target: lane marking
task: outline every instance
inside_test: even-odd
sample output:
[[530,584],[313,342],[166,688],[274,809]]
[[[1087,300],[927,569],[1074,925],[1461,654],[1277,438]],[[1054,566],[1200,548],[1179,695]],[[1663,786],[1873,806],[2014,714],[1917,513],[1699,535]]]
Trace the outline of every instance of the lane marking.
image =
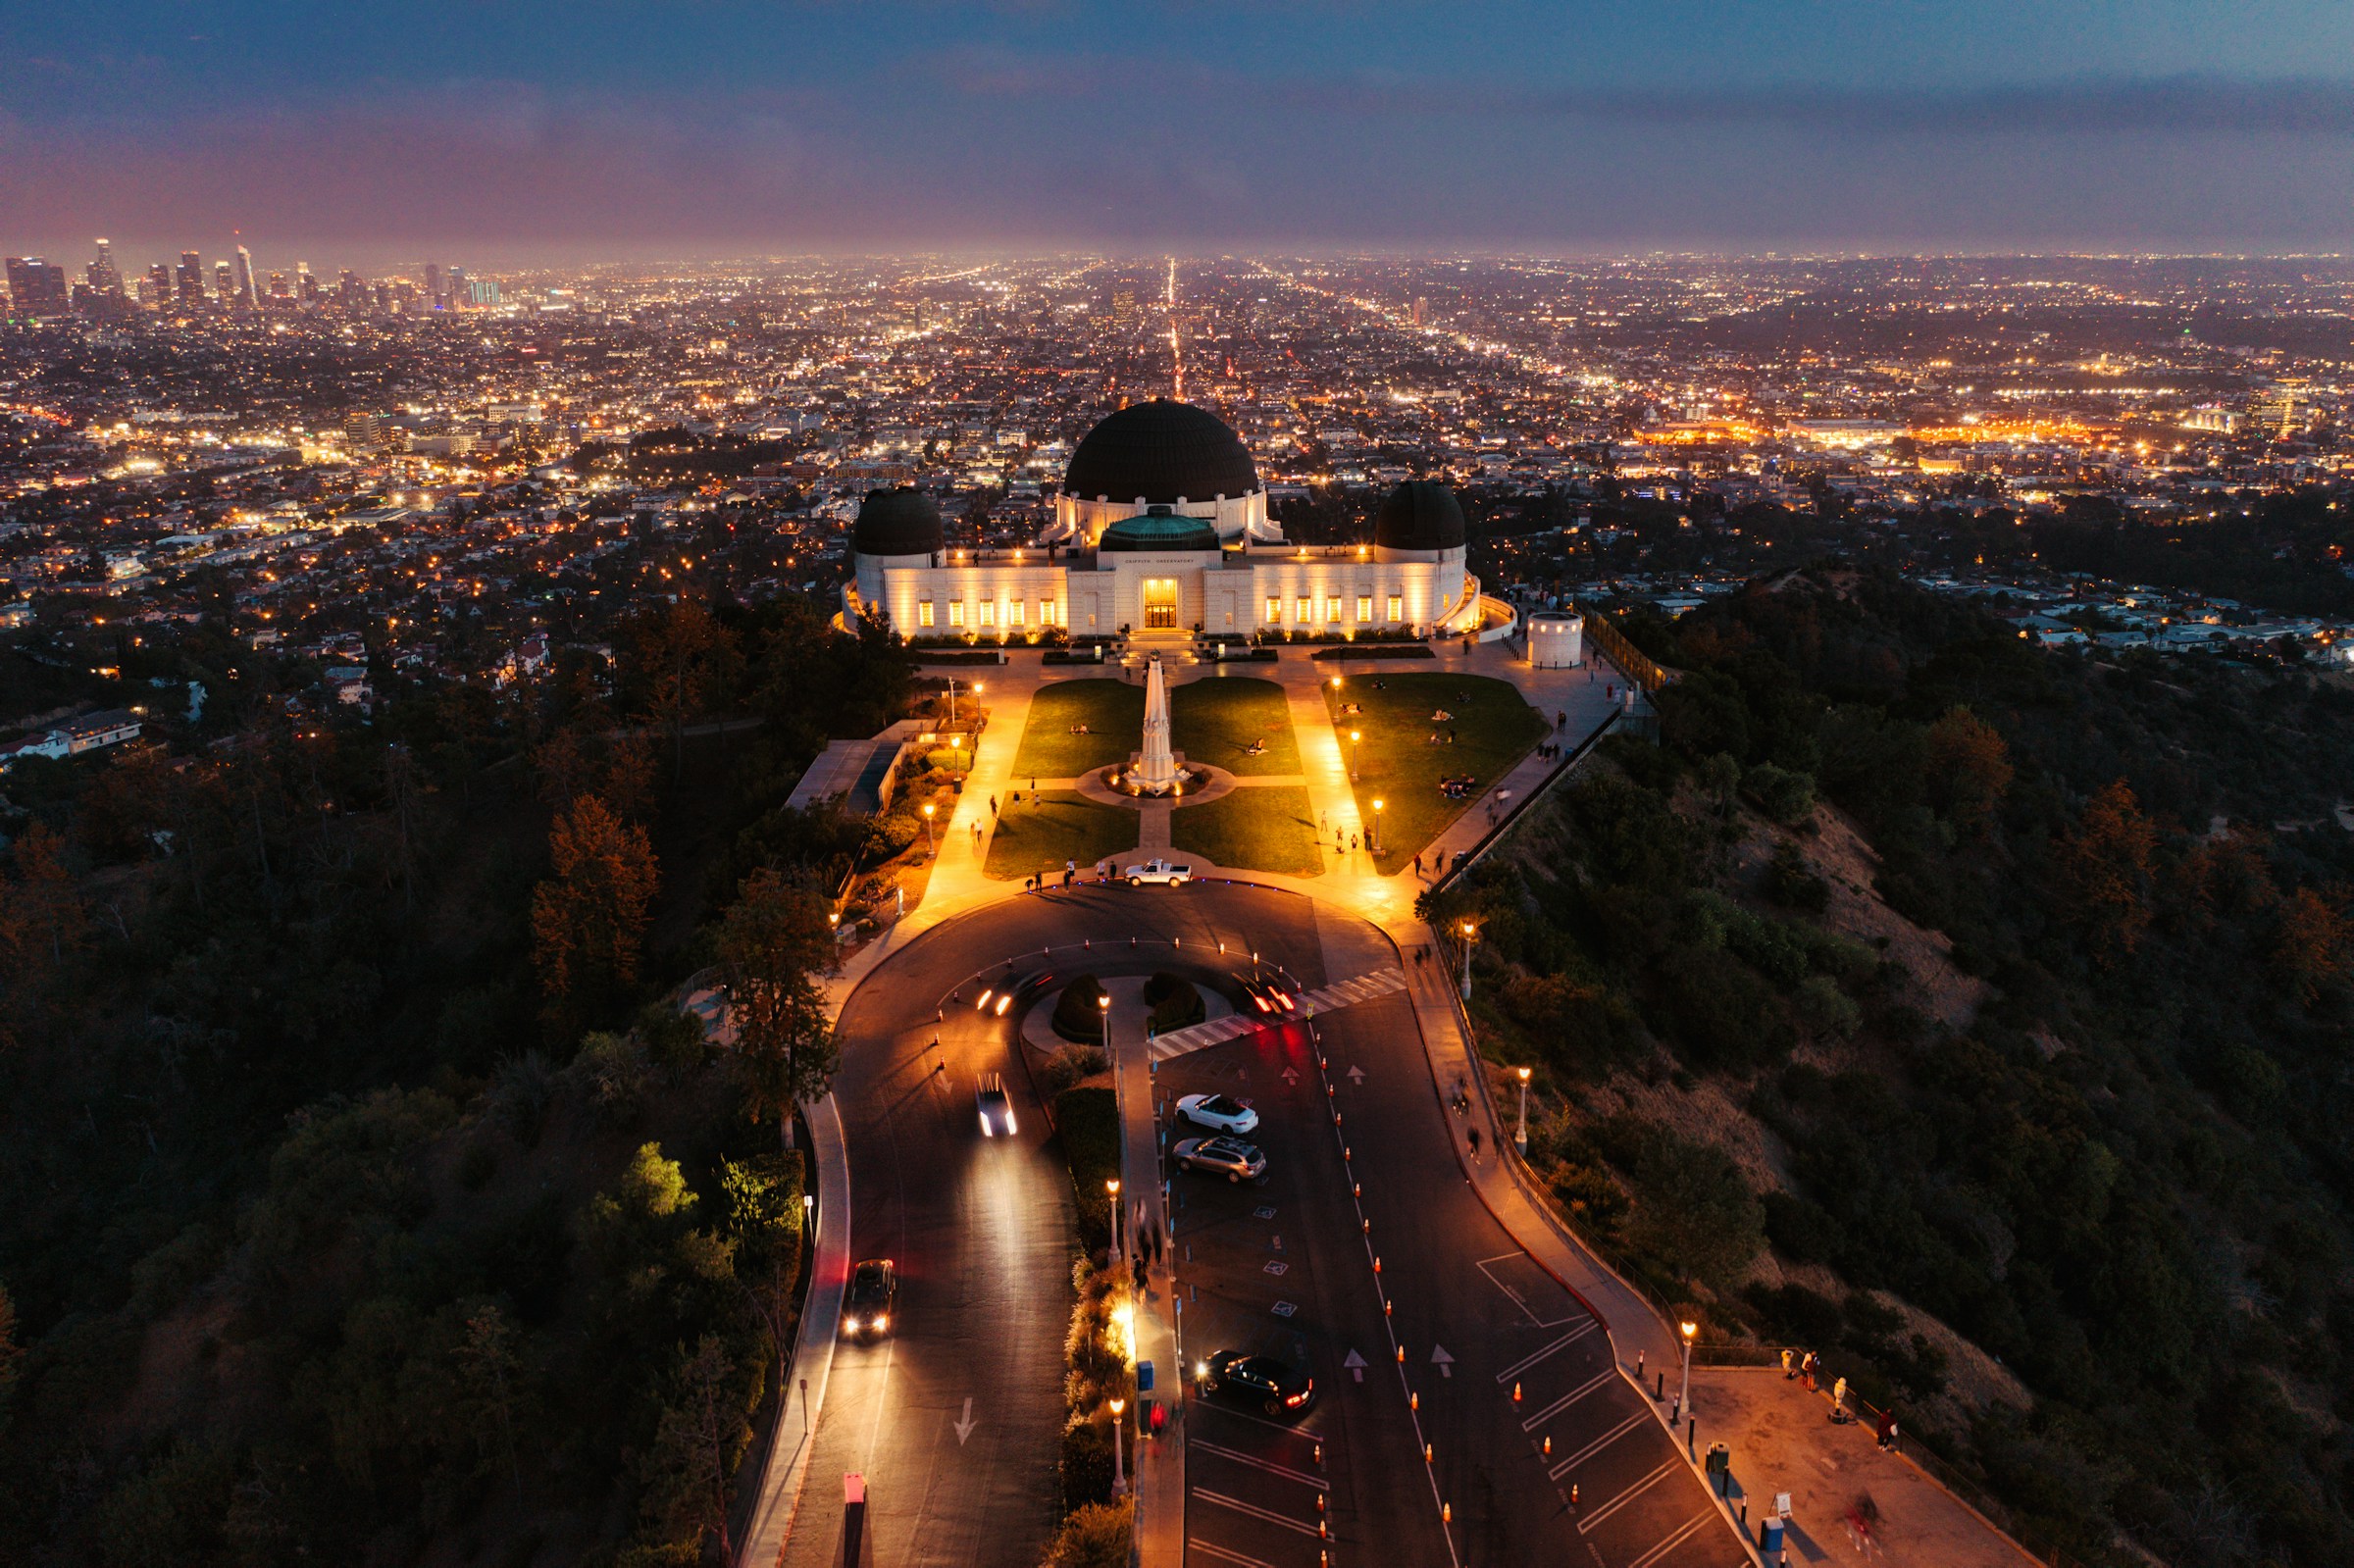
[[1319,1443],[1324,1441],[1319,1433],[1303,1427],[1289,1426],[1266,1420],[1243,1411],[1219,1406],[1206,1407],[1206,1413],[1213,1413],[1221,1417],[1232,1417],[1250,1422],[1288,1437],[1294,1437]]
[[1238,1568],[1273,1568],[1272,1564],[1188,1536],[1186,1544],[1189,1551],[1198,1551],[1207,1556],[1238,1565]]
[[[1477,1266],[1494,1287],[1513,1302],[1532,1326],[1539,1328],[1561,1327],[1576,1321],[1578,1313],[1551,1320],[1539,1317],[1519,1291],[1496,1277],[1489,1269],[1488,1265],[1501,1259],[1481,1260]],[[1510,1257],[1518,1258],[1524,1254],[1510,1254]]]
[[1671,1474],[1686,1468],[1683,1461],[1671,1459],[1664,1462],[1602,1508],[1580,1519],[1578,1527],[1580,1534],[1589,1532],[1639,1495]]
[[1249,1517],[1313,1538],[1318,1534],[1315,1529],[1268,1509],[1233,1497],[1195,1487],[1190,1492],[1193,1497],[1228,1508]]
[[1613,1367],[1598,1374],[1586,1384],[1563,1395],[1522,1423],[1523,1432],[1531,1432],[1573,1403],[1596,1391],[1617,1375]]
[[1232,1460],[1325,1492],[1330,1490],[1327,1482],[1315,1476],[1208,1442],[1193,1441],[1187,1444],[1189,1452],[1197,1450]]
[[968,1395],[963,1398],[962,1419],[952,1425],[952,1430],[956,1431],[960,1447],[964,1445],[976,1424],[972,1414],[972,1397]]
[[1496,1375],[1496,1382],[1501,1385],[1517,1377],[1594,1330],[1597,1325],[1590,1317],[1585,1324]]
[[1558,1480],[1575,1466],[1652,1418],[1649,1412],[1638,1412],[1564,1459],[1549,1471],[1549,1479]]
[[1671,1535],[1628,1566],[1628,1568],[1648,1568],[1706,1525],[1714,1515],[1714,1510],[1709,1510],[1695,1516]]

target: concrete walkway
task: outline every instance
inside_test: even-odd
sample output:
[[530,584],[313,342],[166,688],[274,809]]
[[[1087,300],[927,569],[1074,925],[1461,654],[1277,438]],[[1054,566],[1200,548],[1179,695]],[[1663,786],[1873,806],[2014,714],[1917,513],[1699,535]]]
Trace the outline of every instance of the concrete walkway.
[[846,1146],[838,1108],[831,1094],[804,1114],[810,1134],[807,1159],[818,1200],[816,1233],[808,1289],[791,1361],[785,1372],[787,1383],[751,1519],[737,1561],[759,1568],[779,1561],[797,1510],[839,1338],[840,1316],[850,1264],[850,1205]]
[[1834,1425],[1828,1395],[1783,1378],[1778,1368],[1708,1369],[1693,1374],[1693,1411],[1700,1450],[1716,1441],[1728,1444],[1735,1503],[1745,1499],[1753,1532],[1782,1492],[1793,1499],[1787,1547],[1790,1562],[1808,1564],[1861,1552],[1858,1525],[1848,1518],[1868,1496],[1877,1519],[1866,1525],[1879,1559],[1894,1568],[2025,1568],[2036,1560],[1907,1458],[1878,1448],[1872,1427],[1864,1422]]

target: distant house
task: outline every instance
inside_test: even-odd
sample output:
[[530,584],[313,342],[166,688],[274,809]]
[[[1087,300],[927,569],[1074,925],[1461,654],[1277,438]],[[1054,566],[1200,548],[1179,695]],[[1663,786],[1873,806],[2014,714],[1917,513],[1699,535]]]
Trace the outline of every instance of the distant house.
[[62,759],[133,739],[141,733],[143,722],[136,714],[117,709],[85,715],[15,742],[0,745],[0,772],[5,772],[20,758],[30,756]]
[[361,704],[370,701],[373,694],[368,683],[368,671],[363,667],[338,667],[326,671],[324,678],[327,688],[343,704]]

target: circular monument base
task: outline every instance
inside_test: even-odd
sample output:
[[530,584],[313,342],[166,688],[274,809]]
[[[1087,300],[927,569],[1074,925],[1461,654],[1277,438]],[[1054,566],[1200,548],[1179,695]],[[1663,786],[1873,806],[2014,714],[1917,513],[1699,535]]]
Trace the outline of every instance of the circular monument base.
[[1157,794],[1124,785],[1128,765],[1117,765],[1091,771],[1076,780],[1076,790],[1086,797],[1107,804],[1142,806],[1157,802],[1179,805],[1193,804],[1219,797],[1235,787],[1235,777],[1226,770],[1194,762],[1183,767],[1178,787]]

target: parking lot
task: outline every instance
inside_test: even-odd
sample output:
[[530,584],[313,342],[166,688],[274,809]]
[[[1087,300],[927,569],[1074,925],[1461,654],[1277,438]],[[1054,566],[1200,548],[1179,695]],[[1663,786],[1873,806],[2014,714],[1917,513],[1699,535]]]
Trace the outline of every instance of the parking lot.
[[[1316,1568],[1325,1552],[1333,1564],[1447,1561],[1448,1556],[1329,1121],[1305,1024],[1258,1031],[1160,1066],[1155,1099],[1167,1108],[1186,1093],[1216,1092],[1251,1101],[1262,1122],[1247,1138],[1266,1152],[1269,1170],[1257,1181],[1230,1185],[1222,1176],[1172,1172],[1173,1259],[1179,1284],[1188,1377],[1219,1349],[1264,1353],[1306,1367],[1315,1380],[1315,1402],[1298,1419],[1270,1419],[1256,1406],[1189,1391],[1185,1418],[1188,1560],[1245,1568]],[[1170,1112],[1163,1123],[1169,1144],[1191,1134]]]

